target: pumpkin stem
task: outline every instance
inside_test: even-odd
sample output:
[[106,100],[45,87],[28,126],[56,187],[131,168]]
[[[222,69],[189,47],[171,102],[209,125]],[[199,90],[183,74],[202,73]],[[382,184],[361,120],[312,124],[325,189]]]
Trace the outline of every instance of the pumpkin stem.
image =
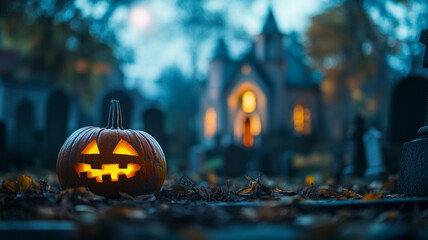
[[106,129],[124,129],[122,125],[122,115],[120,106],[120,102],[117,100],[111,100],[110,102],[110,106],[108,122]]

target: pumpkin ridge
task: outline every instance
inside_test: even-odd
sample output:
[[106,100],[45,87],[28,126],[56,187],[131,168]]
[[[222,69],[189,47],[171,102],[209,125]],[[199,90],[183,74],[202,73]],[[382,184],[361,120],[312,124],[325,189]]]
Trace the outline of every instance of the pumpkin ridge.
[[[154,162],[157,160],[155,159],[159,160],[159,158],[155,158],[155,155],[153,151],[154,148],[153,143],[158,142],[155,140],[156,141],[152,141],[146,136],[151,136],[147,133],[142,131],[136,131],[145,141],[149,143],[150,148],[150,152],[153,156],[152,157],[152,161]],[[163,172],[163,167],[161,172],[160,170],[160,174],[159,171],[154,171],[154,173],[155,173],[153,177],[157,178],[161,178],[164,180],[166,173],[166,168]],[[159,166],[160,163],[158,161],[157,165]],[[150,162],[151,166],[152,165],[154,164]],[[163,159],[164,157],[162,153]],[[158,148],[157,146],[156,148]]]
[[[138,135],[136,131],[131,130],[130,132],[137,140],[140,146],[140,149],[142,149],[142,154],[144,154],[144,156],[143,156],[140,154],[139,158],[144,160],[140,161],[143,163],[141,165],[145,164],[144,165],[144,170],[140,170],[143,171],[144,171],[144,176],[148,176],[147,173],[147,168],[148,170],[147,163],[147,162],[145,158],[146,157],[146,153],[145,144],[142,144],[141,140]],[[146,184],[147,182],[145,178],[143,178],[144,182],[141,184],[144,185],[146,188]]]
[[[165,158],[164,155],[163,151],[158,142],[149,134],[145,132],[141,131],[138,132],[149,142],[152,143],[151,146],[151,151],[154,156],[153,156],[157,161],[157,165],[163,167],[158,156],[163,156],[163,160]],[[155,145],[155,148],[153,148],[153,145]],[[153,151],[154,149],[156,152],[156,153]]]

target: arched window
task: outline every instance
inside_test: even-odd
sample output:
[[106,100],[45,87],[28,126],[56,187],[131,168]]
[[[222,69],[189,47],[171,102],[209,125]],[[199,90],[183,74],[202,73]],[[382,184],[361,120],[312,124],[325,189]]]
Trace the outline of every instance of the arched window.
[[255,94],[251,91],[248,90],[244,92],[242,96],[242,109],[246,112],[250,113],[254,111],[256,107],[256,98]]
[[311,125],[311,114],[310,110],[302,105],[303,104],[297,103],[299,104],[296,104],[293,110],[293,117],[294,131],[296,135],[308,135],[310,134],[312,130]]
[[204,122],[204,135],[206,139],[210,139],[214,136],[216,132],[217,116],[215,109],[212,107],[211,107],[206,110]]

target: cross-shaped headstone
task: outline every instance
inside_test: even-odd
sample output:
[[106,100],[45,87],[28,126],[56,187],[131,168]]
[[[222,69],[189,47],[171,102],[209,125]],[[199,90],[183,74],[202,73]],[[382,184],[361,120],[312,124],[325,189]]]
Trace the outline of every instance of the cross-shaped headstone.
[[426,29],[422,31],[421,35],[419,40],[425,45],[425,56],[423,62],[423,66],[424,68],[428,68],[428,29]]

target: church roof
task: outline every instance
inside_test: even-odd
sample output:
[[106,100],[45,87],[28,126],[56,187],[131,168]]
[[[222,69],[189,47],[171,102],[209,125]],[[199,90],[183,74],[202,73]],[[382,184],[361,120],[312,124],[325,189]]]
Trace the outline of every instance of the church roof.
[[275,19],[273,15],[272,9],[269,9],[269,13],[266,21],[262,31],[262,34],[281,34],[279,30],[278,26]]
[[226,45],[223,39],[221,37],[218,41],[217,47],[213,60],[219,59],[222,60],[228,60],[230,59]]
[[305,60],[307,57],[304,52],[301,45],[297,44],[290,39],[284,43],[285,47],[284,54],[286,64],[287,62],[287,66],[285,69],[285,83],[287,87],[292,88],[303,88],[310,89],[317,88],[318,84],[315,80],[313,75],[309,69]]
[[268,79],[268,77],[264,70],[263,70],[262,66],[259,65],[255,59],[253,49],[251,49],[239,62],[235,67],[231,76],[227,80],[226,84],[223,90],[223,94],[225,94],[229,93],[234,86],[234,85],[239,78],[237,76],[241,74],[241,69],[243,65],[248,64],[252,69],[260,78],[260,79],[267,88],[268,91],[272,91],[272,85]]

